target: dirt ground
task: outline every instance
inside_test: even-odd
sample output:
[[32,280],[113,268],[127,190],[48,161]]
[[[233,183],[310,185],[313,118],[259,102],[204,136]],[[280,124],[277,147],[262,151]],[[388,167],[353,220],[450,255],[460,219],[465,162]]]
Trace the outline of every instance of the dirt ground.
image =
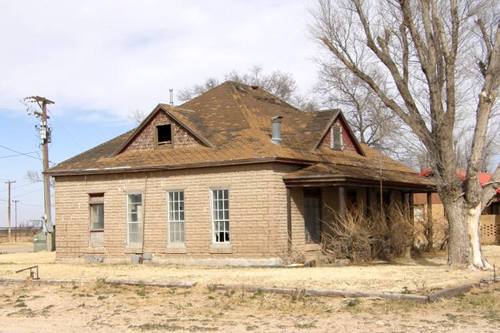
[[[492,272],[484,272],[449,268],[443,256],[424,258],[392,264],[379,264],[360,266],[330,267],[298,268],[220,268],[143,265],[66,264],[56,263],[54,253],[40,252],[36,253],[0,254],[0,277],[24,279],[27,275],[26,271],[16,275],[15,270],[35,264],[39,265],[41,279],[67,279],[92,282],[100,278],[127,279],[134,279],[163,282],[182,281],[192,281],[204,286],[213,283],[237,283],[264,286],[299,288],[334,289],[370,291],[420,292],[467,283],[492,276]],[[483,247],[490,261],[500,267],[500,246],[487,246]]]
[[[263,293],[213,291],[208,285],[212,283],[234,283],[299,288],[345,289],[349,290],[426,292],[432,289],[475,281],[485,277],[491,277],[492,273],[455,269],[446,266],[445,258],[441,255],[396,263],[361,266],[300,268],[217,268],[141,265],[57,264],[53,253],[41,252],[37,253],[9,253],[0,255],[0,278],[17,278],[21,282],[0,284],[0,333],[31,332],[170,332],[332,332],[339,331],[360,332],[498,332],[500,325],[500,283],[487,288],[474,290],[464,296],[429,304],[369,299],[353,299],[275,295]],[[142,279],[150,281],[197,281],[196,288],[179,289],[139,286],[118,286],[105,283],[102,278],[127,279]],[[42,279],[69,279],[82,282],[58,285],[36,284],[23,280],[27,273],[16,274],[14,270],[38,263]],[[500,246],[487,246],[485,251],[491,263],[500,266]]]
[[201,287],[190,289],[172,289],[153,287],[119,287],[100,282],[79,285],[45,286],[16,283],[2,286],[0,294],[0,332],[10,333],[23,332],[83,332],[210,332],[354,332],[497,332],[500,325],[500,284],[487,289],[476,290],[464,296],[429,304],[419,304],[396,301],[357,299],[294,297],[260,293],[220,292]]
[[33,252],[33,243],[31,242],[24,241],[21,241],[17,242],[8,242],[0,243],[0,254],[15,253],[28,253]]

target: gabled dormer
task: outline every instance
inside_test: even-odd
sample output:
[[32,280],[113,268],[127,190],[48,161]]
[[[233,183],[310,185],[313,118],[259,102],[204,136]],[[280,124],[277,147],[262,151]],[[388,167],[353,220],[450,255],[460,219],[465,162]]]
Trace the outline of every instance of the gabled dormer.
[[116,154],[126,151],[137,150],[171,149],[176,148],[204,146],[212,147],[211,143],[185,123],[183,112],[193,112],[186,110],[181,110],[171,106],[160,104],[150,114],[134,131],[126,142],[117,150]]
[[321,149],[323,151],[349,151],[354,152],[364,156],[365,154],[346,120],[343,115],[339,110],[338,113],[333,116],[327,124],[323,131],[321,136],[314,149],[315,150]]

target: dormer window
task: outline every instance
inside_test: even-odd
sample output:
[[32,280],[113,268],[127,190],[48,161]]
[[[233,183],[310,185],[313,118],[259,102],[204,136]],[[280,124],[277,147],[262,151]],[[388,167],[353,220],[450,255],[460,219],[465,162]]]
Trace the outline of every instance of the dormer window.
[[338,125],[333,125],[331,129],[331,148],[335,150],[343,150],[343,142],[342,131],[342,127]]
[[171,124],[168,124],[164,125],[160,125],[156,126],[157,132],[157,141],[158,145],[169,144],[173,143],[172,142],[172,135]]

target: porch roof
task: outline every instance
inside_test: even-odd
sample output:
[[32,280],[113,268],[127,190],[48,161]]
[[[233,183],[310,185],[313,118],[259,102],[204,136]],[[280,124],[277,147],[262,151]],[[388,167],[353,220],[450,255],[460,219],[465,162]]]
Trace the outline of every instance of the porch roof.
[[356,166],[322,162],[288,174],[283,177],[285,184],[290,187],[313,186],[369,186],[379,186],[381,179],[384,188],[394,188],[416,192],[431,192],[435,191],[433,181],[414,172],[395,170],[380,169],[375,166]]

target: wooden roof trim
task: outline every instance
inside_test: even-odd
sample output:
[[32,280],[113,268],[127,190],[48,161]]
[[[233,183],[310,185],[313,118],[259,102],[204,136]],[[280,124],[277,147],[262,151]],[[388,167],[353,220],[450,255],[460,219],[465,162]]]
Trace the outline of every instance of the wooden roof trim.
[[175,110],[175,107],[169,106],[162,104],[160,106],[165,113],[173,119],[182,127],[188,132],[207,146],[212,148],[215,147],[210,141],[200,134],[195,131],[190,127],[182,121],[169,110]]
[[62,176],[96,175],[108,174],[125,173],[150,172],[159,171],[164,171],[186,169],[195,169],[212,167],[229,166],[254,164],[271,163],[277,163],[309,166],[317,162],[308,160],[289,158],[273,157],[271,158],[259,158],[235,160],[208,162],[191,163],[175,165],[135,167],[126,167],[128,166],[119,167],[96,169],[83,169],[61,170],[55,170],[49,169],[46,173],[53,177]]
[[367,156],[366,155],[348,123],[340,109],[336,109],[337,113],[334,114],[323,131],[320,138],[315,145],[313,149],[313,151],[317,150],[320,147],[321,143],[325,137],[328,133],[331,127],[336,121],[340,116],[340,118],[348,132],[348,134],[351,138],[351,139],[359,153],[363,156]]
[[[306,187],[329,187],[333,186],[372,187],[378,187],[380,183],[378,180],[370,180],[348,177],[332,177],[328,178],[308,179],[284,179],[285,186],[290,188],[295,187],[299,188]],[[389,189],[397,189],[405,191],[412,190],[426,192],[436,192],[435,186],[433,184],[415,183],[395,181],[383,181],[384,188]]]
[[175,121],[184,129],[204,144],[209,147],[213,147],[215,146],[205,138],[193,130],[183,122],[181,121],[168,110],[168,108],[174,108],[170,106],[167,108],[165,104],[158,104],[153,110],[141,123],[132,133],[128,139],[120,146],[112,156],[116,156],[125,150],[132,142],[137,136],[150,122],[158,113],[162,111],[164,112]]

